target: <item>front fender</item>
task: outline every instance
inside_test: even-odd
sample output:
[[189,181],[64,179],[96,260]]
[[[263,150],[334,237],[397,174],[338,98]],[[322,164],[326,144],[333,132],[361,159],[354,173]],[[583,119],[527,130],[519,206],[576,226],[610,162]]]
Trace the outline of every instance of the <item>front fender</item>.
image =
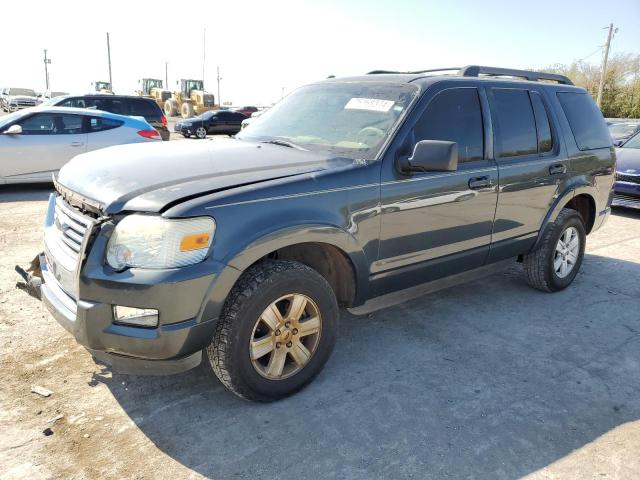
[[203,317],[212,319],[220,316],[226,298],[241,275],[252,265],[270,253],[285,247],[303,243],[322,243],[331,245],[342,251],[349,259],[354,268],[354,275],[356,283],[356,296],[354,304],[362,304],[367,297],[368,293],[368,268],[365,253],[351,234],[335,226],[318,224],[307,224],[288,227],[270,232],[246,244],[239,244],[235,252],[228,256],[227,266],[217,277],[209,290],[203,306]]

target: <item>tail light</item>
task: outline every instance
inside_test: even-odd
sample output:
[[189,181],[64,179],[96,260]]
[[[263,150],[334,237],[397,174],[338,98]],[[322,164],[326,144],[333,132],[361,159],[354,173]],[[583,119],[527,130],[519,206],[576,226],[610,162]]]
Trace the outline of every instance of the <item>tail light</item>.
[[163,126],[167,127],[167,120],[166,116],[162,115],[161,118],[161,122],[163,125]]
[[136,133],[141,136],[150,139],[161,139],[160,135],[158,131],[154,129],[150,130],[141,130]]

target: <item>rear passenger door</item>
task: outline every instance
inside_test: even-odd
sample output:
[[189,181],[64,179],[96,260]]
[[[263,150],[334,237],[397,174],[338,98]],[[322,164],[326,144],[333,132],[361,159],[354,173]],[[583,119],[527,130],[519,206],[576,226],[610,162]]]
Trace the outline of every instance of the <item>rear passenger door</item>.
[[561,184],[567,179],[568,162],[559,141],[557,125],[542,88],[515,88],[505,86],[488,88],[487,92],[490,104],[494,136],[494,152],[499,171],[500,186],[489,261],[494,261],[521,254],[534,244],[540,227],[553,202]]

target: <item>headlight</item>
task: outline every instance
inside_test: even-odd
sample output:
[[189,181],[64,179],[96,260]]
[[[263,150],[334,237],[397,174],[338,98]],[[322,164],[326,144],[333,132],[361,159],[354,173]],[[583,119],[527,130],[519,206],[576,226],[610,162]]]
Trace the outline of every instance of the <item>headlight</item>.
[[186,219],[167,219],[159,216],[134,214],[126,217],[118,223],[107,245],[106,260],[109,265],[115,269],[120,270],[130,267],[157,269],[180,267],[197,263],[204,260],[215,233],[215,221],[210,217],[202,217]]

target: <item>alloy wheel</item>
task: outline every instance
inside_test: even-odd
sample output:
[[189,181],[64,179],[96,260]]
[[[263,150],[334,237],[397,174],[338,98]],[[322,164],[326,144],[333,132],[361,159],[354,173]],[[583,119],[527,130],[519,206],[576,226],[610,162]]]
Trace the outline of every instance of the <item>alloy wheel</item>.
[[262,376],[271,380],[280,380],[294,375],[307,365],[314,353],[319,343],[322,327],[322,321],[319,309],[313,300],[305,295],[293,293],[279,298],[268,306],[257,320],[254,326],[250,341],[249,350],[252,363],[256,371]]
[[574,227],[568,227],[561,235],[556,245],[554,257],[554,271],[559,278],[565,278],[570,274],[578,260],[580,249],[580,238],[577,229]]

